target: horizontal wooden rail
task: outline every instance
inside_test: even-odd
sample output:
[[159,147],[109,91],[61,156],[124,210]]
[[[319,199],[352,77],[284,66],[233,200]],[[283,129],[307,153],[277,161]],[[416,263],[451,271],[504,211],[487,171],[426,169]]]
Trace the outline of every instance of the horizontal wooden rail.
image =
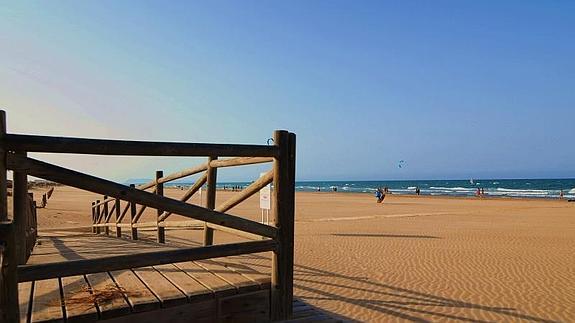
[[255,241],[191,248],[184,248],[172,250],[141,253],[90,259],[74,260],[51,263],[18,266],[18,281],[22,282],[102,272],[158,265],[188,261],[192,261],[213,258],[255,253],[270,251],[274,251],[276,247],[276,242],[272,240],[262,240],[260,241]]
[[167,142],[157,142],[114,140],[45,136],[13,134],[5,134],[3,140],[4,148],[9,151],[21,151],[36,152],[105,155],[146,156],[212,156],[245,157],[277,157],[279,149],[275,146],[259,145],[225,144],[195,143]]
[[264,157],[236,157],[238,158],[222,159],[212,160],[209,165],[216,168],[248,165],[264,163],[273,162],[274,158]]
[[[92,225],[95,227],[114,227],[127,228],[131,227],[136,228],[153,228],[162,227],[169,228],[190,227],[201,226],[203,229],[204,222],[197,220],[185,220],[179,221],[145,222],[141,222],[132,224],[128,223],[103,223]],[[261,236],[255,235],[251,235],[250,237],[257,237],[261,238]],[[219,228],[221,226],[215,226]],[[250,235],[247,232],[246,235]]]
[[245,238],[252,240],[261,240],[262,236],[230,228],[214,224],[208,223],[206,223],[205,226],[211,229],[220,231],[232,234],[240,237]]
[[29,175],[49,180],[74,187],[97,193],[103,194],[139,204],[145,205],[157,209],[161,209],[172,213],[199,220],[271,238],[277,237],[277,228],[265,225],[235,216],[189,204],[183,202],[157,195],[82,173],[29,158],[24,157],[20,157],[10,153],[7,156],[7,165],[9,169],[16,170],[26,170]]

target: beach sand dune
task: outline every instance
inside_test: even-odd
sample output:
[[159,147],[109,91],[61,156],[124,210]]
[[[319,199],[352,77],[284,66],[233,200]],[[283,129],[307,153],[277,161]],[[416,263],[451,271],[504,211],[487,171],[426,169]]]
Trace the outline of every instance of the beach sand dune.
[[[575,205],[562,201],[388,196],[382,206],[370,195],[342,193],[296,193],[295,295],[311,304],[348,319],[362,321],[447,321],[488,322],[499,321],[568,322],[575,320]],[[90,203],[97,195],[65,187],[58,187],[45,209],[39,210],[40,229],[90,224]],[[231,212],[255,220],[260,220],[258,197],[254,196]],[[168,230],[167,241],[200,240],[201,232],[196,230]],[[257,255],[246,257],[246,262],[257,263],[262,271],[269,270],[269,261]],[[216,231],[216,243],[228,242],[235,238]],[[236,193],[218,191],[218,204]],[[147,210],[143,221],[154,221],[156,210]],[[175,198],[182,195],[183,191],[167,189],[166,194]],[[169,220],[181,220],[185,218],[174,216]],[[191,202],[201,203],[196,195]]]

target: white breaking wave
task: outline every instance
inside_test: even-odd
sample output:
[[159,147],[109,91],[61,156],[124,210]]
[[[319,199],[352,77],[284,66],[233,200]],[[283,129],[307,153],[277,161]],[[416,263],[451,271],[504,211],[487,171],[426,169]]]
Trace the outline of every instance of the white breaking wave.
[[507,192],[550,192],[547,190],[539,190],[535,189],[531,190],[527,189],[514,189],[500,188],[495,189],[498,191]]
[[473,188],[455,187],[431,187],[428,189],[437,190],[454,191],[474,191],[477,189]]

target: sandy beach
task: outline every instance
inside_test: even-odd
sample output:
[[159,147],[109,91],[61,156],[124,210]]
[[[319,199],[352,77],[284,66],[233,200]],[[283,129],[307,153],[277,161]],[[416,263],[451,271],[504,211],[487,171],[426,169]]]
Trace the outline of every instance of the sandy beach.
[[[433,197],[388,196],[383,204],[377,204],[371,194],[329,193],[298,193],[296,197],[296,235],[294,279],[295,296],[322,309],[347,319],[361,321],[447,321],[456,320],[476,322],[499,321],[569,322],[575,320],[575,204],[557,200],[451,198]],[[91,220],[90,203],[101,196],[67,187],[57,187],[46,208],[38,210],[40,232],[52,228],[88,226]],[[230,213],[258,221],[261,215],[257,195],[233,209]],[[167,243],[182,239],[198,240],[202,236],[200,230],[167,230]],[[215,232],[215,243],[221,243],[236,239],[227,234]],[[218,191],[218,203],[224,202],[235,192]],[[166,196],[179,197],[185,192],[177,189],[166,189]],[[154,221],[156,210],[147,210],[142,221]],[[193,196],[191,203],[200,204],[199,196]],[[185,220],[177,216],[171,216],[170,221]],[[35,190],[37,200],[43,190]]]

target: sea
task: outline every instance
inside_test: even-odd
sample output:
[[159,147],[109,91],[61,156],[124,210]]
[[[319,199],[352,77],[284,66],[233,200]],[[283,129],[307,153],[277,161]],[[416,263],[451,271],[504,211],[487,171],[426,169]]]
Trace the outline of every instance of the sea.
[[[565,199],[575,199],[575,179],[473,179],[469,180],[392,180],[370,181],[296,181],[296,191],[309,192],[329,192],[334,191],[346,193],[357,193],[374,194],[376,189],[387,187],[392,194],[415,195],[415,191],[418,186],[421,195],[444,196],[474,196],[478,188],[483,189],[485,196],[494,197],[529,198],[545,198],[550,199],[559,198],[562,190]],[[233,182],[225,183],[218,183],[218,188],[237,186],[245,187],[251,182]],[[186,186],[192,183],[180,183],[174,185]]]

